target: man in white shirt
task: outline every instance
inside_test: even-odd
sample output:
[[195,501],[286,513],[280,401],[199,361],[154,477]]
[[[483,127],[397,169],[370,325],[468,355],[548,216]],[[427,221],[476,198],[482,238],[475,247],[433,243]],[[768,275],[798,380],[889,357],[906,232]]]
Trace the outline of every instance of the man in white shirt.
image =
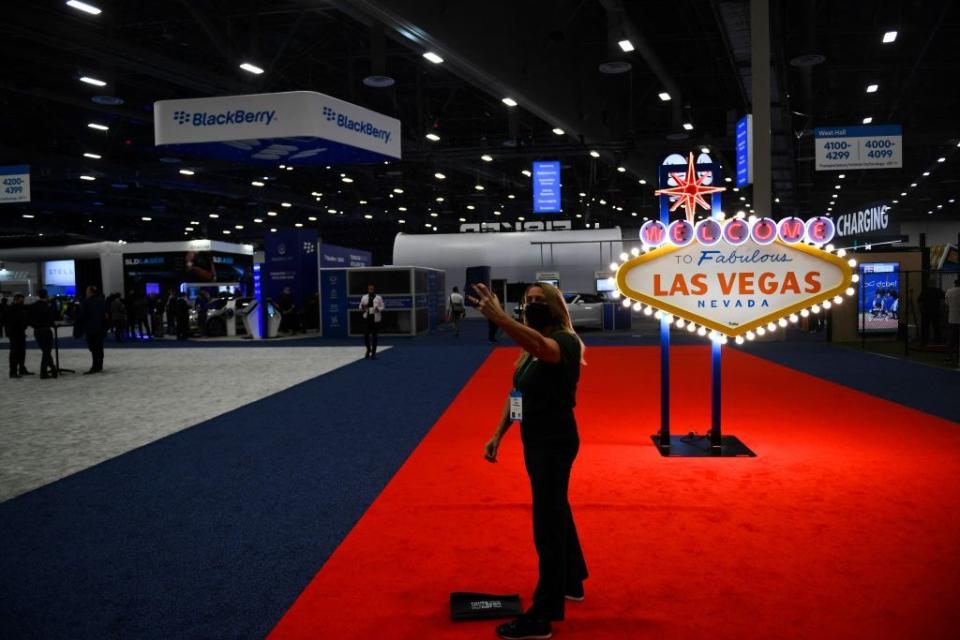
[[455,331],[455,337],[459,337],[460,322],[465,314],[464,298],[459,292],[458,287],[454,286],[453,291],[448,298],[447,313],[454,325]]
[[958,365],[958,349],[960,349],[960,277],[954,281],[954,286],[945,292],[945,301],[948,311],[948,319],[949,335],[947,352],[948,360],[951,364]]
[[381,321],[381,314],[385,306],[382,298],[375,293],[375,287],[372,283],[367,285],[367,293],[361,298],[360,309],[362,313],[366,351],[365,358],[369,358],[376,359],[379,325]]

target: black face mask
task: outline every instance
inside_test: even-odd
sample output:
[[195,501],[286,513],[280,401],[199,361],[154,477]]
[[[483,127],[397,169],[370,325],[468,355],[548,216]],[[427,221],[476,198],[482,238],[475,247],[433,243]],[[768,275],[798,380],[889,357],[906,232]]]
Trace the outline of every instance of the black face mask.
[[549,307],[546,303],[536,302],[530,302],[525,305],[524,312],[528,326],[539,331],[552,324],[553,318]]

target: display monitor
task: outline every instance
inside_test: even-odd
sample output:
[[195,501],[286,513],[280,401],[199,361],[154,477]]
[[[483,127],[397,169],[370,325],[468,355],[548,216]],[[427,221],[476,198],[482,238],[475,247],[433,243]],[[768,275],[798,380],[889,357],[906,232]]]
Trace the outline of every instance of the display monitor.
[[603,293],[615,291],[617,287],[616,286],[615,278],[611,277],[605,278],[596,278],[596,293]]
[[64,287],[76,287],[75,274],[75,260],[44,261],[44,286],[54,285]]
[[892,262],[860,263],[860,274],[858,312],[858,327],[862,333],[896,332],[899,323],[900,303],[900,292],[899,263]]

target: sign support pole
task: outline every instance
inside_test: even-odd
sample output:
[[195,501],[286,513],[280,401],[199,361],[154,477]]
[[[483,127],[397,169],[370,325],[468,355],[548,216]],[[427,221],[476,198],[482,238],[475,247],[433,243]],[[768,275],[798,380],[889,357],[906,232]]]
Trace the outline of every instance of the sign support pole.
[[[661,422],[658,445],[662,455],[669,455],[671,446],[670,423],[670,352],[671,340],[670,331],[671,321],[665,316],[660,319],[660,337],[661,377],[660,386]],[[665,225],[669,225],[669,197],[659,197],[660,211],[660,221]],[[662,189],[667,184],[659,184]]]
[[[721,422],[722,378],[722,343],[718,340],[711,340],[711,447],[715,453],[722,455],[722,448],[723,444]],[[720,221],[722,213],[722,201],[719,193],[713,193],[711,199],[712,217]],[[715,183],[720,181],[720,172],[715,172],[714,179]]]

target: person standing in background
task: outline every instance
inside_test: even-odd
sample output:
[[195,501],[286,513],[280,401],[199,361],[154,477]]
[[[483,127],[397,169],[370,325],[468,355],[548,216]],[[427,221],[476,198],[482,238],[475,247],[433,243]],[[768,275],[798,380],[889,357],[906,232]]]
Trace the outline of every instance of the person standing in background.
[[34,375],[25,368],[26,340],[26,329],[28,325],[28,319],[23,294],[17,292],[13,297],[13,304],[8,306],[5,315],[5,326],[10,343],[9,364],[9,378],[19,378],[25,375]]
[[369,358],[376,359],[376,354],[378,342],[379,324],[381,321],[381,315],[385,306],[382,297],[376,294],[374,284],[368,284],[367,289],[367,293],[361,298],[360,307],[362,314],[364,330],[364,337],[366,348],[365,358]]
[[187,292],[182,292],[179,298],[175,300],[174,304],[176,327],[176,335],[178,340],[187,340],[189,336],[189,315],[190,305],[187,296]]
[[448,299],[447,314],[454,325],[455,333],[455,337],[459,337],[460,322],[465,314],[464,298],[459,292],[458,287],[454,286],[453,290]]
[[89,286],[86,291],[86,298],[81,304],[75,329],[75,334],[82,334],[86,339],[87,344],[92,356],[92,366],[84,375],[99,373],[103,371],[104,351],[104,340],[108,331],[108,307],[106,301],[95,286]]
[[947,351],[947,361],[954,366],[960,364],[960,325],[960,276],[954,282],[954,286],[949,289],[945,292],[945,298],[948,314],[947,318],[948,324],[949,336]]
[[0,299],[0,337],[1,339],[4,335],[6,319],[6,312],[8,308],[8,300],[5,296]]
[[158,294],[151,294],[148,300],[148,304],[150,319],[150,323],[151,337],[158,338],[162,337],[164,332],[163,327],[163,317],[164,313],[162,300]]
[[208,315],[209,299],[209,293],[205,290],[200,290],[196,303],[197,309],[197,322],[199,331],[201,336],[205,336]]
[[110,316],[116,342],[122,342],[125,338],[127,330],[127,309],[125,303],[119,294],[114,294],[110,306]]
[[175,320],[177,298],[173,289],[168,291],[168,296],[164,304],[164,308],[166,317],[166,329],[165,333],[168,335],[176,335]]
[[29,323],[34,329],[34,337],[41,352],[40,379],[56,378],[58,374],[52,357],[53,341],[53,329],[57,314],[53,306],[49,303],[47,289],[39,289],[38,294],[38,300],[29,306]]
[[132,301],[130,306],[132,314],[131,317],[131,335],[136,338],[143,340],[149,338],[148,316],[149,312],[148,307],[148,302],[145,296],[132,291],[131,295]]

